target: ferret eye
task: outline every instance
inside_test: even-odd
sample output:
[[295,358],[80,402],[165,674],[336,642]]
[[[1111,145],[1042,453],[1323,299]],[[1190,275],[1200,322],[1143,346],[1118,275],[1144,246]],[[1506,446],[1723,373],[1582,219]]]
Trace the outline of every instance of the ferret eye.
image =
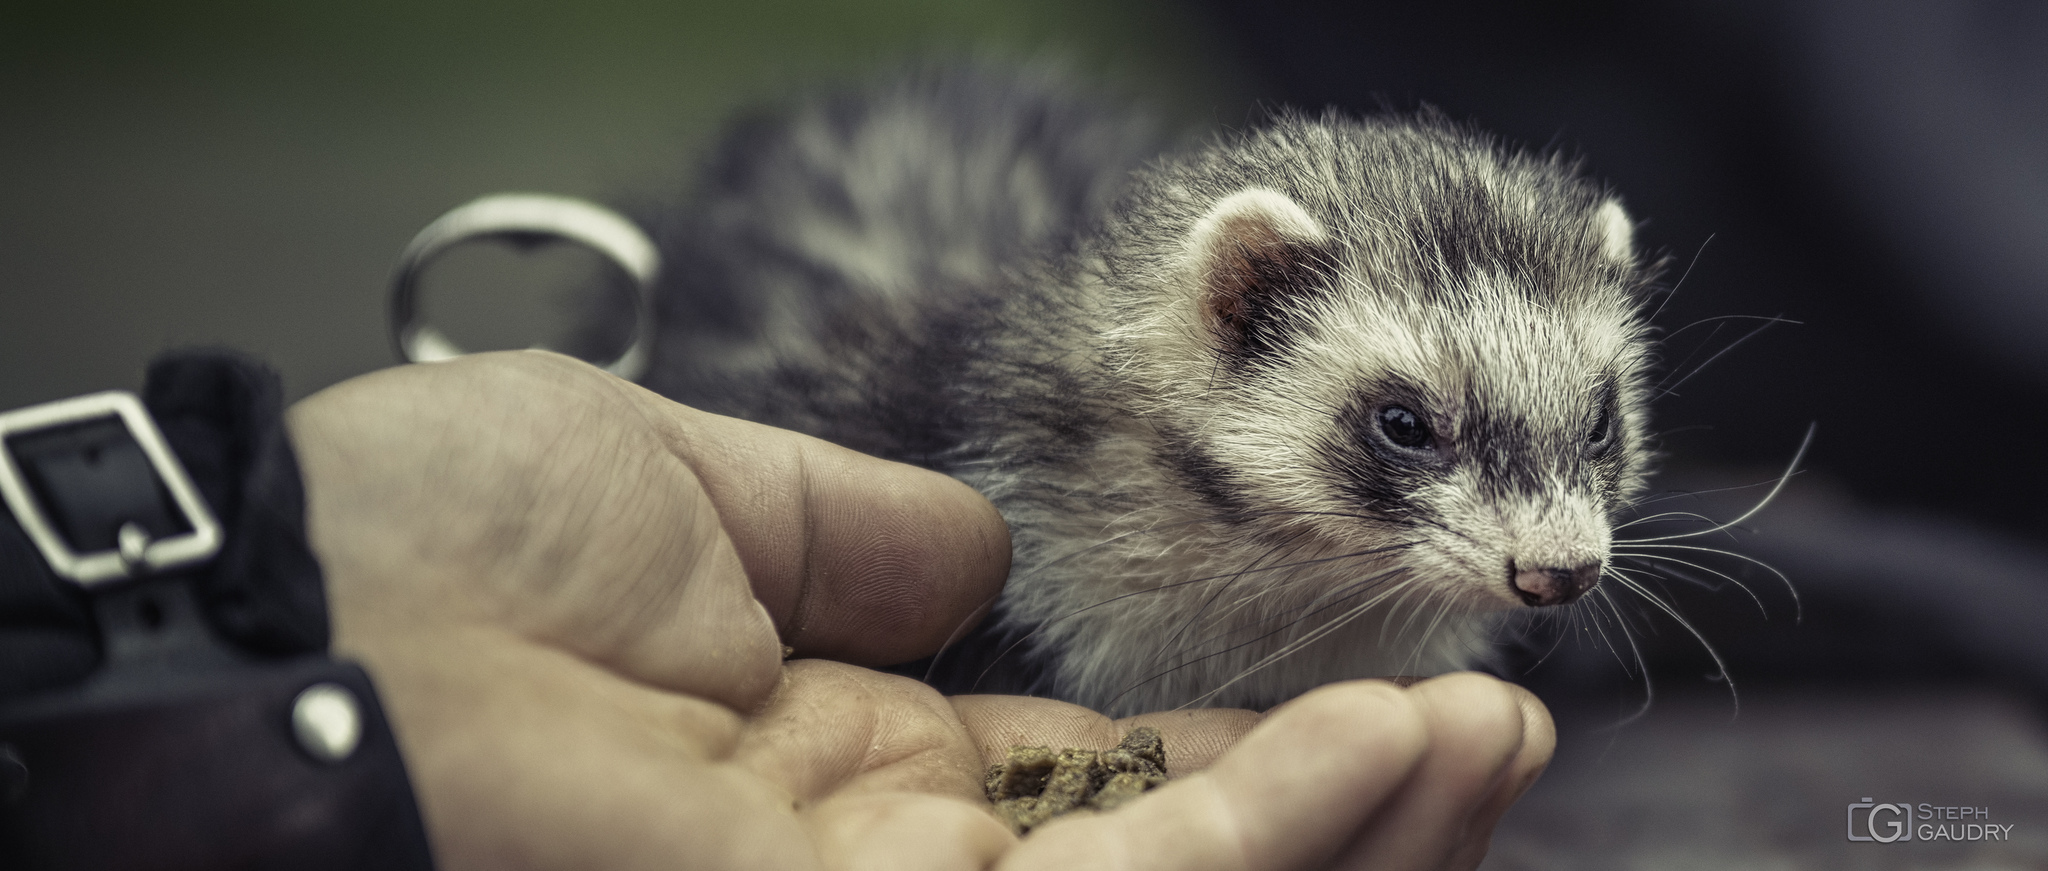
[[1612,440],[1612,431],[1613,425],[1611,404],[1603,403],[1600,408],[1594,423],[1587,437],[1587,445],[1595,451],[1603,450]]
[[1406,448],[1423,448],[1430,442],[1431,434],[1427,425],[1413,412],[1401,406],[1388,406],[1379,410],[1378,419],[1382,433],[1396,445]]

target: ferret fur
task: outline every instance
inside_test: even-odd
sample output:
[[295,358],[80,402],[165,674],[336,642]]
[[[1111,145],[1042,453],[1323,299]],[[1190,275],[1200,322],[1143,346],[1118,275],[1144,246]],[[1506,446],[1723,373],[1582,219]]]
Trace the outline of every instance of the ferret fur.
[[[1047,73],[955,69],[911,75],[880,87],[819,98],[738,124],[709,162],[692,199],[649,216],[668,265],[657,298],[658,337],[646,385],[686,403],[810,433],[871,454],[942,470],[977,488],[999,507],[1014,535],[1013,571],[991,618],[929,668],[942,689],[1038,692],[1119,715],[1191,704],[1266,707],[1333,679],[1443,673],[1480,662],[1507,614],[1532,608],[1517,572],[1604,571],[1614,518],[1640,488],[1649,460],[1646,382],[1653,355],[1639,301],[1652,278],[1620,203],[1562,159],[1517,153],[1431,113],[1364,117],[1287,115],[1171,153],[1124,107],[1094,101]],[[1396,444],[1383,414],[1427,428],[1421,446]]]

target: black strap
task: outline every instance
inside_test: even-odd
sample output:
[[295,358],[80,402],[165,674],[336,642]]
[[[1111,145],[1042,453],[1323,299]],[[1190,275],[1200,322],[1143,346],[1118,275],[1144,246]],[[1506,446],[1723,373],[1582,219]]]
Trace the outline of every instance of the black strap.
[[331,640],[322,577],[306,535],[303,485],[283,421],[284,402],[279,378],[267,367],[229,351],[175,353],[161,357],[151,365],[141,398],[227,533],[219,557],[194,575],[194,589],[212,626],[236,646],[258,655],[283,656],[324,651]]
[[150,369],[140,406],[126,394],[97,394],[0,415],[0,441],[10,465],[0,469],[0,651],[0,868],[69,869],[244,868],[253,871],[432,871],[431,853],[395,738],[364,669],[325,657],[329,634],[321,576],[305,535],[302,485],[283,424],[279,380],[262,366],[227,352],[184,352],[160,358]]
[[[186,351],[163,355],[151,365],[141,399],[226,533],[219,556],[185,574],[210,628],[240,651],[262,658],[324,652],[330,638],[321,576],[305,534],[303,488],[284,425],[282,390],[277,376],[263,365],[228,351]],[[84,679],[102,660],[104,646],[85,590],[55,575],[10,513],[0,512],[0,665],[0,698],[68,685]],[[56,519],[79,544],[98,548],[112,535],[109,514],[94,507],[120,500],[74,486],[90,477],[72,476],[47,489]],[[71,446],[100,437],[112,450],[126,450],[119,433],[68,432],[52,435]],[[11,443],[18,457],[35,454],[37,443]],[[67,467],[60,457],[40,472],[61,477]],[[178,522],[171,517],[151,534],[166,534]],[[136,480],[135,476],[106,476],[106,480]]]

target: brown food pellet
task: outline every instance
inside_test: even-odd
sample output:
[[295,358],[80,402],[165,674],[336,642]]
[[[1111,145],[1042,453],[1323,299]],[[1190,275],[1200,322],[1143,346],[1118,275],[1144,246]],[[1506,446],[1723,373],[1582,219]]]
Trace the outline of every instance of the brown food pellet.
[[1059,815],[1082,810],[1107,811],[1123,804],[1167,781],[1162,737],[1155,727],[1137,727],[1114,748],[1102,751],[1067,748],[1056,751],[1042,746],[1012,746],[1004,762],[990,766],[985,776],[984,789],[998,816],[1019,836]]

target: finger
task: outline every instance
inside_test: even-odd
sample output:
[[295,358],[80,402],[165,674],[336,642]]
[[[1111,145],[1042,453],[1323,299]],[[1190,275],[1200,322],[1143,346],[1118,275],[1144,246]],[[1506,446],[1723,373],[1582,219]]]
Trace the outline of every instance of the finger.
[[1142,715],[1115,721],[1084,707],[1054,700],[1016,696],[972,695],[951,697],[952,706],[974,740],[983,765],[1002,763],[1013,746],[1046,746],[1056,748],[1105,749],[1115,746],[1134,728],[1148,725],[1160,730],[1169,774],[1177,777],[1207,768],[1221,753],[1238,742],[1264,717],[1256,712],[1233,709],[1198,709]]
[[1268,871],[1321,867],[1338,852],[1366,820],[1371,819],[1409,777],[1430,745],[1420,708],[1399,689],[1383,682],[1364,681],[1327,686],[1280,707],[1208,770],[1171,783],[1109,814],[1063,818],[1036,831],[1005,857],[999,868],[1096,869],[1246,869]]
[[1440,869],[1468,846],[1476,816],[1497,792],[1524,745],[1525,715],[1510,685],[1488,676],[1462,672],[1421,682],[1407,690],[1421,712],[1430,735],[1429,749],[1408,785],[1354,839],[1338,867],[1387,871]]
[[862,793],[829,798],[804,814],[807,829],[826,868],[883,871],[947,871],[990,867],[1017,839],[983,807],[958,800],[915,793]]
[[1519,686],[1507,684],[1506,689],[1514,699],[1523,721],[1521,746],[1492,792],[1474,814],[1465,842],[1447,864],[1447,868],[1465,871],[1477,868],[1487,853],[1494,828],[1507,811],[1537,780],[1550,762],[1556,746],[1555,726],[1545,706],[1531,693]]
[[992,505],[966,485],[938,473],[870,457],[808,436],[698,411],[644,394],[662,426],[670,450],[693,468],[719,512],[759,597],[773,616],[785,642],[804,655],[869,665],[895,664],[928,655],[971,626],[993,600],[1008,572],[1010,549],[1007,527]]

